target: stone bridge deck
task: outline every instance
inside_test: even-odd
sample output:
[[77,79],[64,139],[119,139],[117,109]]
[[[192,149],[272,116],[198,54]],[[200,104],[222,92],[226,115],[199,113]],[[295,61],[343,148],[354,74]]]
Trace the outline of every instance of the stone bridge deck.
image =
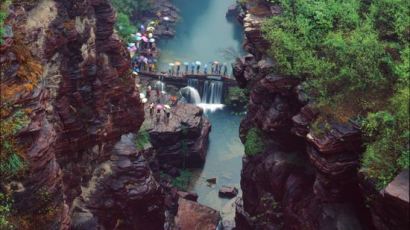
[[227,76],[216,74],[193,74],[187,73],[189,74],[182,73],[178,76],[174,75],[170,75],[166,73],[151,72],[147,72],[141,71],[143,72],[139,72],[139,76],[143,78],[149,78],[159,80],[160,77],[164,82],[179,85],[187,85],[188,78],[189,79],[196,79],[200,81],[201,82],[207,80],[215,80],[224,82],[224,87],[228,87],[237,86],[237,84],[236,80]]

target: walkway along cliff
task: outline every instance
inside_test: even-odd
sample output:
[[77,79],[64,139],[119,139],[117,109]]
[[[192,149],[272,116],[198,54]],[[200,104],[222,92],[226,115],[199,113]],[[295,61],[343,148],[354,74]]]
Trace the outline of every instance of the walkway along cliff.
[[243,23],[246,40],[243,46],[249,54],[237,60],[233,67],[235,76],[240,86],[249,90],[249,102],[247,114],[241,124],[240,137],[245,144],[260,139],[258,143],[265,147],[258,153],[248,153],[243,159],[243,168],[241,178],[241,184],[244,199],[237,201],[236,218],[238,229],[387,229],[407,229],[409,225],[408,172],[403,172],[384,190],[380,192],[358,172],[361,154],[363,150],[360,129],[355,123],[333,123],[328,131],[321,135],[315,135],[310,126],[315,119],[318,113],[310,104],[296,79],[273,74],[274,61],[268,57],[266,51],[270,45],[262,38],[261,25],[264,19],[271,16],[279,15],[282,11],[277,6],[261,1],[251,1],[243,4],[239,20]]

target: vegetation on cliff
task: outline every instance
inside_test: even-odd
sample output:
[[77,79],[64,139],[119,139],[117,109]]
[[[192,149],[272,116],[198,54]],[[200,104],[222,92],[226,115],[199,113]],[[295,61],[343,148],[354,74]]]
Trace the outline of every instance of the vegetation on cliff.
[[263,151],[265,147],[262,137],[261,138],[262,135],[260,130],[256,128],[253,128],[249,130],[246,137],[245,146],[245,154],[248,156],[253,156],[263,152]]
[[389,0],[371,1],[349,0],[345,1],[327,0],[310,1],[294,0],[271,0],[274,4],[279,4],[283,11],[281,16],[275,16],[266,21],[263,27],[264,36],[271,44],[269,54],[276,59],[279,73],[305,79],[305,87],[323,114],[342,122],[352,119],[362,121],[366,148],[363,159],[362,170],[371,178],[375,179],[380,187],[385,186],[401,169],[409,167],[409,148],[408,144],[409,132],[408,111],[409,91],[410,27],[410,5],[404,0]]
[[151,4],[149,0],[112,0],[112,3],[117,12],[116,29],[121,37],[127,42],[131,42],[132,40],[131,34],[136,33],[137,29],[132,21],[135,21],[135,16],[142,12],[149,10],[151,8]]

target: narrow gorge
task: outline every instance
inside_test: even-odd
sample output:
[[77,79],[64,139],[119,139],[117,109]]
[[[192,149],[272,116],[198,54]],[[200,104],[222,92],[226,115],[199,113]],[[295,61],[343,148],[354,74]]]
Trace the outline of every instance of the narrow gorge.
[[408,143],[409,65],[410,7],[401,0],[364,1],[228,0],[2,0],[0,10],[1,119],[0,190],[0,229],[53,229],[218,230],[226,229],[247,230],[402,230],[410,228]]

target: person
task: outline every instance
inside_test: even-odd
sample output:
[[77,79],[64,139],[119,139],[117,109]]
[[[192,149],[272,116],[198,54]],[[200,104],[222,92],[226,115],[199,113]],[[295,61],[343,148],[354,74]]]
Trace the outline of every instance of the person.
[[167,109],[165,110],[166,114],[166,121],[168,124],[170,117],[170,115],[171,113],[169,109]]
[[226,76],[227,76],[227,72],[228,70],[227,65],[228,64],[224,63],[224,70],[223,75]]
[[151,91],[152,89],[150,85],[147,87],[146,95],[147,93],[147,98],[150,99]]
[[191,64],[191,74],[194,74],[195,67],[195,63],[193,61]]
[[180,65],[177,65],[177,72],[176,73],[178,77],[180,70]]
[[200,69],[201,65],[199,64],[198,63],[196,67],[197,70],[197,74],[199,74]]
[[154,110],[154,103],[151,103],[149,107],[150,117],[152,118]]
[[214,74],[214,68],[215,70],[214,66],[214,63],[211,63],[211,74]]
[[204,66],[204,74],[206,75],[207,74],[207,70],[208,66],[206,63]]
[[157,108],[156,118],[156,122],[159,123],[160,122],[161,114],[161,109]]
[[188,74],[189,68],[189,64],[188,63],[184,63],[185,67],[185,74]]

